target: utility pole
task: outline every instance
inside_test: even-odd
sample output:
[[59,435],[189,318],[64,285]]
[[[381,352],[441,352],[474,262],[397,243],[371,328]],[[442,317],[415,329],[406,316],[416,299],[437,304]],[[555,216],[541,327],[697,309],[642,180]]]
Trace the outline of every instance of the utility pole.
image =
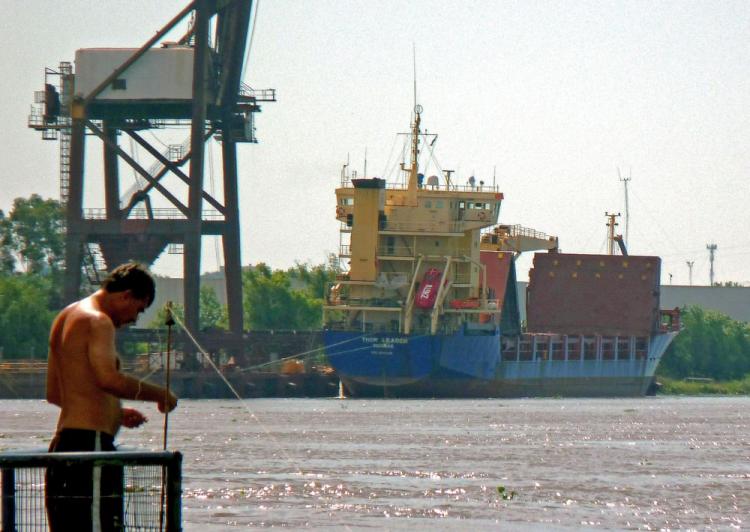
[[710,243],[712,244],[707,244],[707,249],[710,255],[710,286],[714,286],[714,264],[715,252],[718,246],[714,243]]
[[620,216],[620,213],[617,214],[605,212],[605,215],[608,219],[607,227],[608,229],[608,255],[614,255],[615,232],[615,228],[618,224],[615,219]]
[[628,177],[623,178],[618,167],[618,175],[619,179],[623,182],[624,186],[625,200],[625,233],[624,238],[626,246],[629,247],[629,207],[628,184],[632,178],[632,167],[630,170]]
[[686,263],[689,269],[689,285],[692,286],[692,271],[694,263],[694,261],[686,261]]

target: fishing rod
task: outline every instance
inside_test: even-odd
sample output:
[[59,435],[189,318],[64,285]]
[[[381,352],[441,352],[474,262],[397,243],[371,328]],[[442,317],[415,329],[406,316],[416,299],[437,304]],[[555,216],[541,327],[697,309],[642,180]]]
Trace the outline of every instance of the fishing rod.
[[169,410],[168,406],[169,404],[171,377],[171,354],[172,332],[172,327],[175,325],[174,314],[172,310],[172,302],[168,301],[165,306],[166,312],[166,316],[165,323],[167,327],[166,360],[165,383],[165,396],[164,398],[165,412],[163,434],[163,450],[167,451],[168,430]]
[[[165,385],[164,408],[163,446],[163,450],[167,451],[168,433],[169,407],[171,372],[171,359],[172,327],[175,325],[174,314],[172,310],[172,302],[168,301],[165,306],[166,315],[165,322],[167,329],[166,356]],[[166,467],[162,466],[162,478],[160,500],[161,498],[159,516],[160,530],[163,530],[166,488],[166,480],[167,474]]]

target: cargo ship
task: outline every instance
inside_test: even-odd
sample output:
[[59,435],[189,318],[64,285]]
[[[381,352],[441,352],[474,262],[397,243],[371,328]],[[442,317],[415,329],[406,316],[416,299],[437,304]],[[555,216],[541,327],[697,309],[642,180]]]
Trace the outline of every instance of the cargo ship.
[[[336,189],[336,217],[340,224],[340,261],[342,272],[330,288],[324,308],[324,341],[327,358],[340,378],[346,394],[356,397],[433,397],[438,398],[559,396],[564,397],[641,396],[648,392],[661,357],[679,330],[679,311],[659,309],[660,258],[651,256],[566,254],[559,251],[557,238],[521,226],[498,224],[503,195],[496,186],[469,178],[467,184],[454,183],[450,170],[425,178],[418,165],[422,143],[432,148],[437,136],[421,133],[421,106],[415,105],[410,133],[410,163],[401,163],[402,179],[395,183],[350,174],[346,164],[342,170],[340,187]],[[521,323],[516,285],[516,259],[519,253],[535,251],[526,297],[526,321]]]

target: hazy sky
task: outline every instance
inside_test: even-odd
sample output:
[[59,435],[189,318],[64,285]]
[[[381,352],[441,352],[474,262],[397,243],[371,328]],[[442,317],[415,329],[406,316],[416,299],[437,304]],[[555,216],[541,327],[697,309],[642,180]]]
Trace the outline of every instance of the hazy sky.
[[[555,1],[261,1],[244,81],[256,88],[276,88],[279,102],[265,105],[256,120],[259,144],[240,146],[243,264],[264,261],[275,267],[288,267],[296,260],[319,263],[339,247],[334,192],[347,156],[361,174],[367,150],[367,175],[393,178],[395,133],[408,131],[413,99],[412,45],[416,47],[418,90],[424,128],[439,135],[435,154],[442,168],[454,169],[460,183],[473,174],[489,183],[495,178],[506,198],[501,211],[502,223],[521,224],[559,237],[564,252],[603,252],[605,248],[605,211],[624,211],[624,195],[617,169],[630,176],[629,251],[663,257],[663,283],[688,284],[687,260],[694,261],[693,284],[708,284],[708,242],[717,243],[716,280],[750,283],[750,113],[750,2]],[[2,160],[0,208],[7,211],[15,197],[36,193],[58,198],[58,146],[25,127],[34,91],[42,89],[44,67],[72,60],[78,47],[138,47],[184,6],[185,1],[0,1],[4,15],[0,59],[4,68],[0,105]],[[91,190],[86,207],[103,207],[100,178],[94,171],[86,176]],[[175,276],[181,271],[178,259],[168,256],[158,262],[156,271]],[[217,256],[213,240],[207,239],[202,268],[216,270]],[[87,147],[91,158],[101,159],[98,144],[91,140]],[[530,260],[521,259],[519,277],[525,279]],[[124,189],[132,183],[132,172],[122,169]]]

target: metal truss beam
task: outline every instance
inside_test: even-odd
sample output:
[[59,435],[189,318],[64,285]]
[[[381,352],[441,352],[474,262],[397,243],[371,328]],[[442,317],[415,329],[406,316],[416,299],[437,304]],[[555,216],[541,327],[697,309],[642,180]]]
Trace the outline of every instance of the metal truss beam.
[[187,217],[190,210],[162,185],[152,177],[150,173],[136,162],[132,157],[123,150],[119,146],[91,121],[87,120],[85,122],[86,126],[110,148],[114,151],[165,197],[167,199]]
[[[163,164],[166,170],[170,171],[190,187],[191,180],[176,164],[170,161],[151,145],[135,132],[129,130],[125,132],[154,157]],[[222,214],[226,214],[225,206],[220,203],[207,192],[202,189],[202,197],[213,207]],[[155,178],[156,182],[161,177]]]

